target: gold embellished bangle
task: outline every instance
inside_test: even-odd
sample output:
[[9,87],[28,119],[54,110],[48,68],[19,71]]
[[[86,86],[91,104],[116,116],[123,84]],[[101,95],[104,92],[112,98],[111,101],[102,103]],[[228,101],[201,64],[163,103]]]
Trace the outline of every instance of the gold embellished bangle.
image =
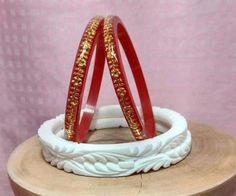
[[[98,16],[91,19],[85,30],[79,45],[74,64],[71,76],[67,99],[65,115],[65,139],[73,141],[81,142],[85,140],[89,129],[96,105],[102,79],[105,61],[104,46],[102,30],[104,18],[102,17]],[[85,109],[81,118],[81,107],[83,94],[86,80],[90,63],[94,49],[96,44],[96,56],[92,80],[86,105]]]
[[[103,31],[104,37],[105,51],[108,65],[111,77],[121,108],[132,133],[136,140],[142,140],[146,138],[150,138],[156,136],[154,116],[153,117],[152,107],[143,73],[132,43],[130,38],[126,30],[119,17],[115,16],[110,16],[106,18],[105,17]],[[130,65],[135,81],[138,91],[141,102],[142,109],[144,120],[144,127],[139,115],[133,99],[125,72],[118,44],[118,40],[119,40],[124,49],[126,55]]]

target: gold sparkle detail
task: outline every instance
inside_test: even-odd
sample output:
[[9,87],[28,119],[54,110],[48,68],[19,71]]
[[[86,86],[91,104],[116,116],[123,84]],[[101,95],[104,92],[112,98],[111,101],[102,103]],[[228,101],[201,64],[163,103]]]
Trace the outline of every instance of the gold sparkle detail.
[[144,139],[144,135],[142,131],[142,126],[138,120],[137,114],[136,113],[133,108],[131,103],[131,99],[127,96],[126,95],[128,91],[123,81],[121,71],[119,67],[118,62],[117,55],[115,51],[115,42],[113,36],[113,32],[112,27],[111,18],[106,18],[104,24],[104,37],[105,49],[109,68],[115,89],[122,109],[125,115],[125,117],[134,136],[137,140],[139,140]]
[[98,16],[98,17],[93,18],[89,23],[82,38],[82,41],[79,50],[78,54],[76,57],[75,64],[73,69],[73,73],[72,73],[70,85],[67,102],[65,118],[65,135],[66,139],[70,140],[74,140],[75,135],[74,131],[74,127],[77,110],[78,105],[80,100],[81,92],[82,87],[84,82],[84,74],[86,71],[86,67],[89,55],[91,51],[94,38],[95,38],[96,32],[100,23],[102,19],[103,18]]

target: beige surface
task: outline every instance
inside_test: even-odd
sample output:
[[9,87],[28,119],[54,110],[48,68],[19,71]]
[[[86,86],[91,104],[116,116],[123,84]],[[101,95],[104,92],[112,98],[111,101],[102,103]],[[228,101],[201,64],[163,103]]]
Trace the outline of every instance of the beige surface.
[[[35,193],[42,195],[119,195],[176,195],[188,195],[192,194],[209,195],[217,195],[221,196],[226,195],[231,195],[233,191],[236,191],[236,140],[232,137],[225,134],[208,126],[194,123],[190,123],[190,128],[193,139],[192,150],[189,156],[181,162],[167,169],[163,169],[159,171],[139,174],[127,177],[115,178],[97,178],[80,176],[64,172],[53,167],[44,161],[41,155],[39,143],[37,137],[33,137],[27,140],[17,148],[12,154],[8,163],[8,172],[12,186],[16,195],[36,195]],[[111,138],[117,138],[117,140],[123,140],[119,135],[120,130],[124,136],[125,140],[129,140],[129,133],[126,129],[114,130],[112,135],[110,130],[101,130],[95,131],[90,140],[94,142],[97,138],[104,138],[104,140]]]

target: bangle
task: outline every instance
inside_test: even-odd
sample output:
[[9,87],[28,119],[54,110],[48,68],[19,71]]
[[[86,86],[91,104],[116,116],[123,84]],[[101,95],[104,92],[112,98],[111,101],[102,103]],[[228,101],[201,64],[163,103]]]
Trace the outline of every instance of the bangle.
[[[104,41],[107,60],[108,65],[112,81],[122,110],[131,131],[136,140],[141,140],[152,137],[156,136],[154,116],[153,115],[152,107],[143,73],[137,56],[131,40],[126,30],[119,17],[115,16],[110,16],[105,18],[103,31],[104,37]],[[118,44],[118,40],[119,40],[124,49],[126,55],[131,68],[132,73],[137,87],[143,113],[144,121],[144,127],[134,103],[134,101],[128,83],[120,53]]]
[[[146,172],[150,170],[159,170],[162,166],[165,168],[182,160],[187,156],[191,149],[191,134],[188,129],[186,119],[181,115],[175,111],[163,108],[153,107],[153,111],[157,124],[157,130],[164,133],[153,138],[146,140],[130,142],[106,144],[82,143],[79,144],[66,141],[63,138],[63,131],[59,128],[62,127],[64,115],[60,115],[43,123],[38,131],[39,140],[42,146],[42,153],[45,160],[55,166],[68,172],[72,172],[80,175],[102,177],[116,177],[125,176],[141,171]],[[119,105],[108,106],[99,107],[95,112],[96,118],[93,119],[91,126],[92,129],[110,129],[121,126],[128,127],[122,113]]]
[[[67,99],[65,115],[65,139],[73,141],[81,142],[85,140],[93,117],[96,106],[98,96],[102,79],[105,61],[104,46],[102,30],[103,24],[103,17],[97,16],[92,19],[87,26],[82,37],[76,56],[71,76]],[[96,51],[96,55],[94,69],[92,77],[92,80],[85,108],[82,117],[80,115],[81,111],[82,99],[85,87],[85,84],[92,55],[96,44],[97,44]]]

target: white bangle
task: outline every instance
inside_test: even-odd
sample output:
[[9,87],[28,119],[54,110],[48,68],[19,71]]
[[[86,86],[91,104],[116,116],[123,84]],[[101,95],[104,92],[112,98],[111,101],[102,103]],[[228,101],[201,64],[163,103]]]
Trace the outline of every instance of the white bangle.
[[[78,143],[65,140],[63,127],[64,123],[64,114],[60,115],[53,119],[44,122],[41,126],[38,131],[39,138],[42,145],[43,158],[59,169],[63,169],[67,172],[72,172],[76,174],[88,176],[107,177],[127,176],[136,172],[147,172],[150,170],[158,170],[162,167],[166,168],[184,159],[190,151],[191,147],[191,135],[187,127],[187,122],[185,118],[178,113],[171,110],[157,107],[153,107],[153,111],[155,119],[157,122],[156,129],[164,133],[152,138],[140,141],[135,141],[126,143],[110,144],[100,144]],[[98,108],[93,119],[90,129],[99,129],[119,127],[128,127],[119,105],[111,105]],[[163,123],[169,126],[168,130],[164,129],[162,125]]]

